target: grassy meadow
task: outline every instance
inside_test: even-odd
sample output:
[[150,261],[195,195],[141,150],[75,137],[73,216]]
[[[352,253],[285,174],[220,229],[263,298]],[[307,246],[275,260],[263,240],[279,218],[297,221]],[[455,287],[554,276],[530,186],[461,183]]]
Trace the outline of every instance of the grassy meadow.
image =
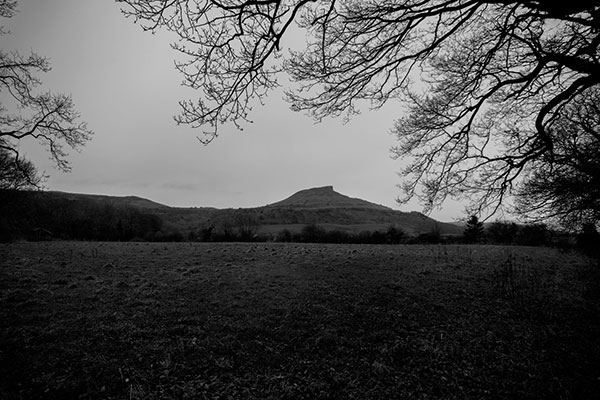
[[545,248],[451,245],[406,245],[388,246],[264,243],[161,243],[26,242],[0,245],[0,399],[519,399],[594,399],[600,392],[600,267],[578,255]]

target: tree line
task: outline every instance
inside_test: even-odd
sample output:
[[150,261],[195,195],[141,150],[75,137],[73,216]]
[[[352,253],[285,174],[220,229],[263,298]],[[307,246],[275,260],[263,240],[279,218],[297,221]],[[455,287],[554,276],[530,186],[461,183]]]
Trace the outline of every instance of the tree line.
[[58,239],[69,240],[125,241],[134,240],[164,240],[173,239],[168,233],[164,233],[165,227],[161,218],[153,214],[143,212],[133,207],[119,206],[87,199],[72,200],[62,197],[50,196],[42,192],[36,192],[5,190],[0,190],[0,241],[31,240],[54,240]]
[[536,246],[547,246],[558,247],[562,249],[577,249],[591,256],[600,257],[600,234],[595,225],[591,223],[585,224],[579,232],[567,232],[549,228],[546,224],[539,223],[519,224],[508,221],[496,221],[485,225],[475,216],[470,216],[466,223],[462,238],[463,243],[483,243],[503,245]]
[[[429,231],[414,235],[407,233],[400,226],[390,225],[384,230],[366,230],[355,232],[327,228],[318,224],[306,224],[298,231],[290,229],[284,229],[274,234],[261,234],[256,219],[251,230],[243,230],[242,225],[235,223],[245,218],[238,218],[244,213],[239,212],[236,218],[198,229],[189,234],[187,240],[203,242],[264,242],[268,241],[301,243],[364,244],[390,245],[399,244],[480,244],[557,247],[563,250],[580,250],[591,255],[597,255],[600,247],[600,235],[593,224],[588,224],[579,232],[568,232],[550,228],[546,224],[536,223],[519,224],[508,221],[496,221],[484,225],[475,217],[469,217],[462,235],[443,235],[435,225]],[[252,218],[248,214],[246,218]]]

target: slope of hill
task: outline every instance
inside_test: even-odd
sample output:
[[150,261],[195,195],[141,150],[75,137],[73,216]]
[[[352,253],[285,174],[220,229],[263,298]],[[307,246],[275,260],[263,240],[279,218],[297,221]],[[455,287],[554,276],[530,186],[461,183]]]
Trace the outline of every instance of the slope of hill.
[[[250,221],[257,226],[259,233],[272,234],[286,229],[298,233],[306,224],[317,224],[329,230],[338,230],[354,233],[365,231],[386,231],[391,225],[413,236],[436,231],[443,235],[461,235],[462,227],[449,223],[442,223],[417,212],[402,212],[364,200],[347,196],[334,191],[332,186],[302,190],[285,199],[266,206],[240,209],[194,208],[171,207],[135,196],[122,197],[55,192],[34,192],[0,193],[6,201],[0,207],[7,218],[0,218],[0,226],[11,227],[21,233],[41,228],[48,229],[55,233],[55,237],[74,238],[72,226],[77,226],[78,239],[86,239],[85,231],[98,232],[98,226],[102,226],[101,232],[110,232],[92,239],[137,237],[154,239],[163,235],[168,237],[178,235],[184,238],[197,236],[202,231],[210,228],[220,230]],[[67,233],[56,234],[55,230],[59,225]],[[142,234],[147,227],[151,227],[151,233]],[[20,200],[10,202],[10,198]]]
[[114,196],[91,194],[85,194],[71,193],[56,191],[51,191],[47,192],[43,192],[50,196],[57,198],[60,198],[73,201],[84,200],[88,200],[97,202],[101,204],[106,204],[124,207],[132,207],[147,210],[154,210],[167,209],[171,207],[147,199],[136,196]]
[[361,230],[380,230],[384,231],[391,225],[396,226],[412,236],[437,230],[444,235],[462,234],[462,228],[450,223],[442,223],[417,212],[402,212],[364,200],[349,197],[334,191],[333,187],[327,186],[299,191],[286,199],[266,206],[247,210],[258,217],[264,230],[274,231],[276,227],[288,225],[296,227],[305,224],[317,224],[357,233]]
[[195,229],[213,226],[235,225],[240,218],[254,220],[259,227],[258,232],[271,234],[286,229],[296,233],[308,224],[317,224],[326,228],[355,233],[365,230],[386,231],[389,226],[395,226],[410,235],[417,235],[438,230],[442,235],[458,235],[462,233],[462,228],[452,223],[442,223],[417,212],[402,212],[360,199],[349,197],[334,191],[330,186],[302,190],[281,201],[261,207],[238,209],[215,209],[173,208],[161,210],[161,217],[168,223],[178,227],[184,234]]
[[23,239],[33,240],[62,239],[124,241],[136,239],[152,240],[156,238],[156,234],[163,231],[163,219],[157,214],[162,210],[170,208],[138,197],[117,197],[97,195],[87,195],[59,192],[0,190],[0,241],[7,241]]

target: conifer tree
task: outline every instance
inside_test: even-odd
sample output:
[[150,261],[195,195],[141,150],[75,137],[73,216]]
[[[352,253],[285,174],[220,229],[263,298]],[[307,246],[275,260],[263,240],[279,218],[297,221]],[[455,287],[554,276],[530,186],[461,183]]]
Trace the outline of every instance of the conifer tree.
[[464,238],[467,243],[476,243],[480,242],[483,236],[484,228],[483,223],[479,221],[478,216],[473,215],[466,221],[466,227],[463,234]]

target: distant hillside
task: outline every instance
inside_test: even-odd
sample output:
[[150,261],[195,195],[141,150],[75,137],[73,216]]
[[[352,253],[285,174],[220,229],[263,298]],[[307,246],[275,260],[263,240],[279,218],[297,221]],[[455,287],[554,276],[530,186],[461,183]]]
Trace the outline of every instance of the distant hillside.
[[165,238],[163,220],[157,213],[170,208],[138,197],[117,197],[97,195],[88,195],[59,192],[0,190],[0,241],[22,240],[35,240],[64,239],[122,241],[135,240],[155,240]]
[[334,191],[332,186],[302,190],[285,199],[263,207],[231,209],[171,207],[135,196],[124,197],[56,192],[0,192],[0,212],[0,229],[15,233],[19,237],[28,237],[28,231],[43,229],[51,231],[55,238],[73,238],[85,240],[127,240],[135,237],[156,240],[163,238],[195,238],[207,229],[222,230],[238,225],[241,220],[250,221],[256,226],[259,234],[272,235],[285,229],[296,233],[309,224],[319,225],[328,230],[337,230],[355,234],[364,231],[386,231],[391,225],[412,236],[436,231],[443,235],[461,235],[463,228],[451,223],[442,223],[417,212],[402,212],[364,200],[347,196]]
[[356,198],[349,197],[334,191],[333,186],[326,186],[299,191],[286,199],[263,207],[249,209],[258,216],[265,230],[270,226],[308,224],[333,225],[338,229],[356,232],[362,229],[377,230],[385,230],[390,226],[396,226],[412,236],[437,230],[442,234],[448,235],[461,234],[462,228],[450,223],[442,223],[417,212],[403,212]]
[[296,233],[308,224],[316,224],[328,228],[357,233],[362,230],[385,231],[391,226],[400,228],[409,235],[417,235],[438,230],[443,235],[461,235],[463,228],[451,223],[442,223],[417,212],[403,212],[356,198],[349,197],[334,191],[333,187],[327,186],[302,190],[281,201],[260,207],[239,209],[216,209],[172,208],[160,211],[164,221],[179,226],[182,231],[187,232],[199,227],[213,226],[217,227],[224,224],[231,224],[242,215],[253,218],[259,226],[259,233],[271,233],[286,229]]
[[135,196],[114,196],[90,194],[83,194],[71,193],[56,191],[50,191],[46,192],[42,192],[50,196],[57,198],[61,198],[74,201],[79,200],[89,200],[104,204],[108,204],[123,207],[133,207],[143,209],[167,209],[171,207],[147,199]]

